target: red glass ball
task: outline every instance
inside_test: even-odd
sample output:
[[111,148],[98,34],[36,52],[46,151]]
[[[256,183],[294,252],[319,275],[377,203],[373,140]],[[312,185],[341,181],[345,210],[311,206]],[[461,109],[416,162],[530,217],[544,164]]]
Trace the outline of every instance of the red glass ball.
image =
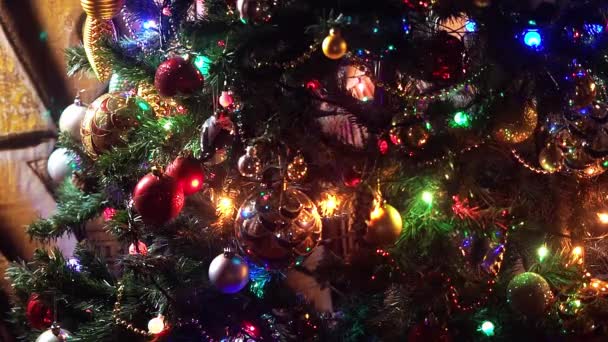
[[161,96],[171,97],[178,94],[190,94],[202,88],[204,84],[204,76],[197,70],[193,64],[181,57],[173,57],[160,64],[156,71],[154,83],[155,87]]
[[168,165],[165,171],[165,174],[177,180],[181,185],[186,196],[191,195],[201,190],[204,182],[204,173],[201,164],[197,159],[189,157],[177,157],[172,163]]
[[26,310],[26,317],[30,326],[35,329],[43,330],[51,326],[53,319],[52,309],[45,303],[41,300],[39,295],[35,293],[32,293],[28,300]]
[[156,175],[153,173],[149,173],[140,180],[136,186],[133,193],[133,199],[134,207],[141,216],[145,223],[159,225],[165,223],[174,218],[179,214],[183,207],[184,203],[184,192],[181,184],[172,178],[164,175]]

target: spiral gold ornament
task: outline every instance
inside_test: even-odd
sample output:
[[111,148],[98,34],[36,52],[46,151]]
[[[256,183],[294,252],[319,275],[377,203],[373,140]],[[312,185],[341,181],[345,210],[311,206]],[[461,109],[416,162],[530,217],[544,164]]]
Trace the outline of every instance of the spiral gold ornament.
[[179,104],[172,98],[165,98],[161,97],[156,89],[152,83],[143,81],[139,83],[137,89],[137,95],[142,98],[148,103],[152,106],[157,117],[164,117],[171,116],[176,114],[180,112]]
[[83,9],[86,13],[88,17],[97,19],[108,20],[112,18],[119,13],[121,9],[124,4],[124,0],[81,0],[81,5]]
[[83,43],[86,54],[90,64],[95,74],[99,81],[107,81],[111,77],[112,71],[112,64],[101,54],[103,47],[104,39],[113,39],[115,36],[115,28],[113,22],[110,20],[95,19],[91,17],[87,17],[85,21],[83,32]]

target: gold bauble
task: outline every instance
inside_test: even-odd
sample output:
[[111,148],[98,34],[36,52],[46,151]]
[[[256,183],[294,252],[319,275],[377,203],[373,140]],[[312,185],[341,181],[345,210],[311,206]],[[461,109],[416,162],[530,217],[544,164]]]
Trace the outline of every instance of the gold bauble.
[[502,103],[498,106],[495,115],[495,121],[492,135],[497,141],[508,144],[518,144],[528,139],[534,132],[538,123],[538,117],[536,105],[533,101],[525,101],[524,103],[516,102],[506,103]]
[[297,154],[294,158],[292,162],[288,164],[287,169],[287,175],[289,180],[294,181],[301,181],[306,177],[308,169],[304,158],[301,154]]
[[103,56],[102,51],[104,47],[104,41],[107,39],[113,39],[115,36],[115,28],[113,22],[109,20],[96,19],[91,17],[87,17],[83,29],[83,43],[86,55],[93,70],[99,81],[107,81],[111,77],[112,71],[112,67],[111,63],[107,58]]
[[137,121],[137,116],[142,114],[151,115],[151,106],[139,98],[131,96],[125,96],[115,93],[109,93],[101,96],[92,103],[88,108],[82,123],[81,131],[82,141],[85,150],[92,159],[96,159],[99,155],[125,142],[127,133],[130,128],[136,125]]
[[473,2],[475,6],[480,7],[478,8],[483,8],[487,7],[491,5],[491,0],[474,0]]
[[112,18],[119,13],[121,9],[124,4],[124,0],[81,0],[81,5],[83,9],[86,13],[88,17],[99,19],[108,20]]
[[179,108],[179,104],[172,98],[162,98],[152,83],[143,81],[145,82],[140,82],[137,88],[137,95],[143,99],[152,106],[157,117],[163,117],[172,116],[180,112]]
[[401,215],[395,208],[387,204],[379,205],[373,209],[373,210],[370,214],[370,219],[367,223],[367,231],[364,239],[370,244],[381,246],[391,245],[395,243],[401,234],[403,225]]
[[323,40],[322,45],[322,50],[325,56],[331,59],[336,60],[342,58],[346,54],[347,50],[347,44],[338,31],[334,29],[331,29],[328,36]]
[[556,144],[550,143],[542,149],[539,155],[539,163],[544,170],[550,173],[559,172],[563,166],[564,160],[564,156],[563,152]]

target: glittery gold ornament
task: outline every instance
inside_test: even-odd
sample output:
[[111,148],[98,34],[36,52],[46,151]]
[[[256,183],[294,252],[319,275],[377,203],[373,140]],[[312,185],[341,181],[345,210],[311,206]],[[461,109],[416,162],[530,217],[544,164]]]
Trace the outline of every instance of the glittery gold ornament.
[[532,318],[537,318],[543,315],[553,300],[553,294],[547,281],[541,276],[532,272],[526,272],[517,275],[509,282],[507,292],[507,301],[513,310],[519,313]]
[[289,180],[294,181],[301,181],[306,177],[308,169],[307,164],[303,156],[299,152],[294,158],[291,163],[288,164],[287,169],[287,175]]
[[322,50],[325,56],[331,59],[336,60],[342,58],[346,54],[347,50],[347,44],[338,31],[334,29],[331,29],[328,36],[323,40],[322,45]]
[[92,18],[106,20],[110,19],[120,12],[121,9],[124,4],[124,0],[81,0],[81,5],[87,16]]
[[563,166],[564,160],[564,155],[561,149],[556,145],[552,143],[549,143],[542,149],[539,155],[539,163],[544,170],[550,173],[559,172]]
[[538,117],[536,105],[533,101],[526,101],[522,103],[516,101],[508,103],[502,103],[496,107],[494,128],[492,134],[497,141],[508,144],[518,144],[528,139],[534,132],[538,123]]
[[148,82],[140,82],[137,88],[137,95],[143,99],[152,106],[157,117],[165,117],[174,115],[180,113],[180,105],[172,98],[162,98],[157,91],[153,84]]
[[102,54],[104,40],[109,39],[113,39],[115,36],[115,28],[113,22],[110,20],[96,19],[91,17],[87,17],[84,24],[83,33],[83,43],[86,55],[93,70],[99,81],[107,81],[111,77],[112,71],[112,65]]
[[393,207],[387,204],[378,204],[370,214],[370,218],[367,224],[367,231],[364,239],[369,243],[380,246],[391,245],[395,243],[401,234],[403,224],[400,213]]
[[139,98],[131,96],[131,97],[113,93],[109,93],[101,96],[92,103],[88,108],[82,123],[81,131],[82,141],[85,150],[91,158],[96,159],[98,155],[107,151],[113,147],[124,142],[128,129],[132,127],[136,124],[138,115],[143,114],[152,110],[146,102]]

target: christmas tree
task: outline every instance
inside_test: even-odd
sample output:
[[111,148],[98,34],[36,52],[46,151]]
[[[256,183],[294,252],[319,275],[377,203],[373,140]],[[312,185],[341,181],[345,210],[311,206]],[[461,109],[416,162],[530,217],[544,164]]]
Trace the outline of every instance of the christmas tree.
[[[608,77],[608,1],[529,0],[306,0],[81,0],[86,16],[83,44],[66,50],[70,74],[90,73],[109,84],[107,92],[88,105],[78,100],[61,115],[59,149],[49,159],[49,173],[57,185],[57,214],[26,227],[32,238],[47,242],[72,232],[81,240],[71,259],[52,249],[40,250],[31,261],[13,264],[7,273],[15,290],[12,323],[24,341],[417,341],[606,340],[608,335],[608,188],[604,188],[608,166],[608,97],[605,82]],[[113,263],[101,257],[83,226],[98,218],[124,251]]]

